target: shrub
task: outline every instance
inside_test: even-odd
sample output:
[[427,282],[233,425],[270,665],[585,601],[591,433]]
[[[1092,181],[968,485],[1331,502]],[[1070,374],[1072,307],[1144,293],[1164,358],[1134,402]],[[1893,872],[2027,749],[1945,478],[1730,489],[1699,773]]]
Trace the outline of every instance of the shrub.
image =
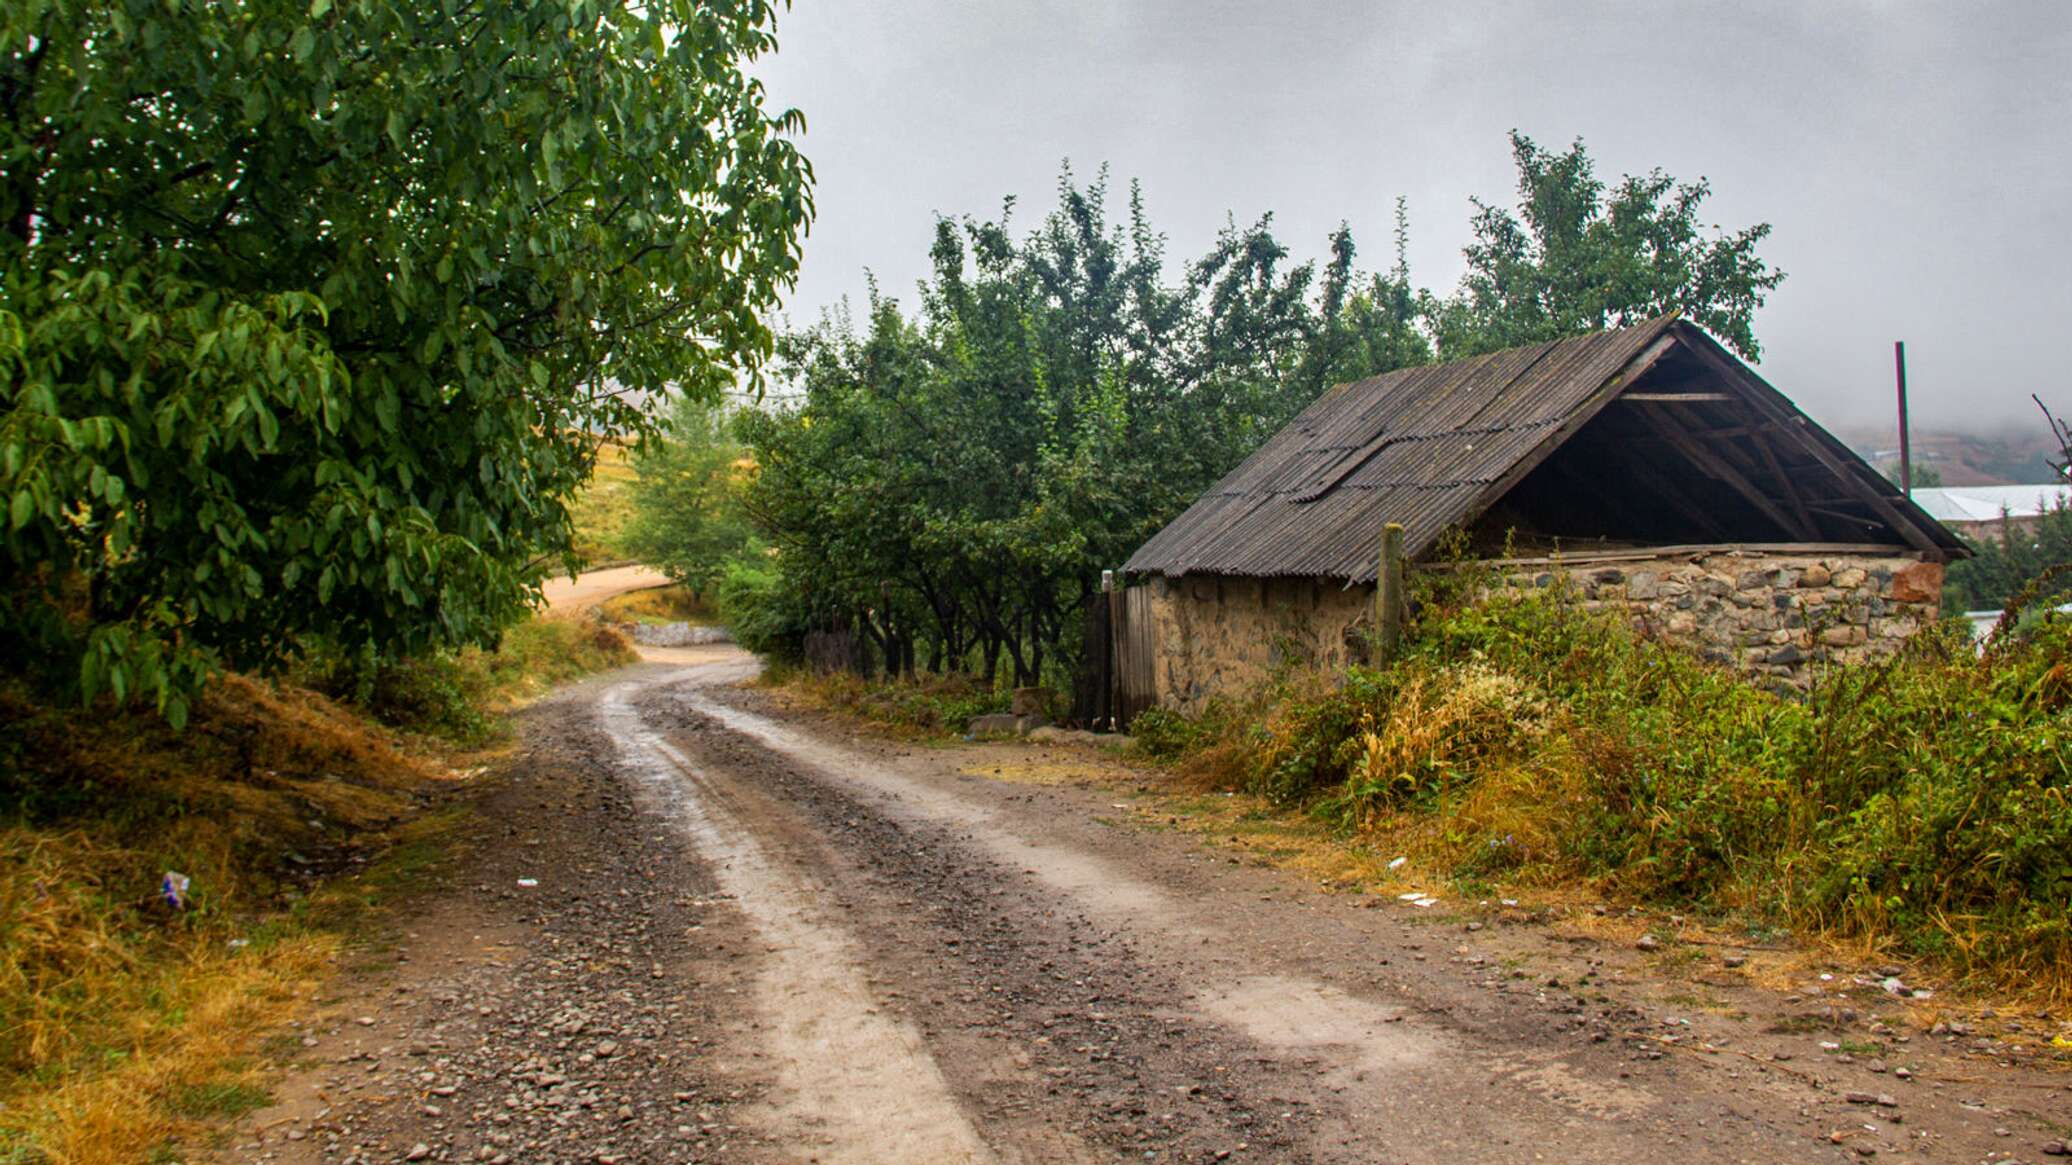
[[1138,720],[1139,738],[1153,755],[1239,753],[1233,779],[1283,805],[1299,805],[1349,831],[1397,831],[1464,876],[1504,871],[1519,879],[1581,879],[1641,899],[1741,911],[1944,959],[1959,975],[2072,991],[2072,624],[2051,620],[1979,657],[1960,627],[1929,629],[1887,663],[1825,667],[1804,693],[1777,693],[1554,597],[1534,595],[1431,607],[1392,665],[1284,680],[1258,718],[1189,721],[1163,712]]

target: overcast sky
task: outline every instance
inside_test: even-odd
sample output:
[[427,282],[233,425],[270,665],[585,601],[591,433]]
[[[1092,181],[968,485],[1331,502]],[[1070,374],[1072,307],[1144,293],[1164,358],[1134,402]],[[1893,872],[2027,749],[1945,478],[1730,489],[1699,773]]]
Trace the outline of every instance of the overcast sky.
[[1510,202],[1516,181],[1504,134],[1515,126],[1550,147],[1584,137],[1605,179],[1659,166],[1680,179],[1711,179],[1710,222],[1775,226],[1762,254],[1790,275],[1756,319],[1766,377],[1830,425],[1875,421],[1892,415],[1891,340],[1905,339],[1917,425],[2032,424],[2031,390],[2072,410],[2072,378],[2053,357],[2072,314],[2072,4],[1888,0],[1707,3],[1356,3],[1349,0],[796,0],[779,24],[780,52],[759,66],[775,101],[804,111],[819,208],[791,315],[802,323],[845,295],[861,299],[866,267],[906,302],[924,269],[934,214],[994,214],[1004,194],[1020,195],[1022,226],[1050,208],[1061,160],[1085,176],[1108,163],[1118,184],[1139,178],[1174,265],[1200,254],[1229,214],[1245,221],[1272,210],[1278,235],[1302,258],[1320,255],[1335,224],[1350,221],[1368,269],[1387,265],[1394,198],[1410,200],[1413,278],[1443,293],[1458,281],[1472,194]]

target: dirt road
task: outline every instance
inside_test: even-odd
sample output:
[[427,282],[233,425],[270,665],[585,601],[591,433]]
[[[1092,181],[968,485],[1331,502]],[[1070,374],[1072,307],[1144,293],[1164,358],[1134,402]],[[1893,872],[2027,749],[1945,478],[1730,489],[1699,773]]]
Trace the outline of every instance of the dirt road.
[[481,838],[450,891],[427,902],[381,965],[360,975],[303,1042],[304,1067],[238,1142],[232,1159],[352,1163],[406,1160],[536,1162],[1739,1162],[2044,1160],[2072,1110],[2066,1078],[2028,1064],[2018,1040],[1925,1030],[1924,1016],[1843,968],[1773,992],[1703,947],[1674,975],[1628,943],[1580,940],[1524,910],[1325,893],[1150,820],[1127,771],[1107,786],[1029,781],[1032,745],[924,748],[863,737],[737,685],[753,662],[723,647],[636,666],[561,693],[525,715],[525,745],[485,806]]
[[658,569],[644,565],[630,565],[587,572],[574,578],[558,575],[548,578],[543,585],[543,593],[548,610],[556,616],[578,615],[608,599],[627,592],[668,585],[670,579]]

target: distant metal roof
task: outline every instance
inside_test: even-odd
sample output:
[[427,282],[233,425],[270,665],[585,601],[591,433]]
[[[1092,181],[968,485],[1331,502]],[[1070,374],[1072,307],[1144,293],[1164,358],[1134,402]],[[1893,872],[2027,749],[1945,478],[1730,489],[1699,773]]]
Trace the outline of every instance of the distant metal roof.
[[2003,513],[2016,517],[2034,517],[2057,507],[2072,505],[2072,483],[1965,487],[1916,487],[1912,493],[1913,500],[1938,521],[1978,522],[1999,520]]
[[1883,479],[1693,325],[1665,316],[1635,326],[1448,363],[1407,369],[1332,388],[1136,552],[1124,569],[1175,576],[1198,573],[1262,577],[1320,577],[1362,582],[1375,579],[1378,534],[1389,521],[1405,526],[1405,553],[1414,558],[1429,550],[1446,529],[1470,523],[1668,352],[1680,345],[1703,357],[1738,398],[1802,429],[1793,436],[1810,454],[1839,469],[1849,489],[1880,495],[1866,500],[1898,520],[1892,524],[1916,547],[1961,549],[1961,542],[1883,483]]

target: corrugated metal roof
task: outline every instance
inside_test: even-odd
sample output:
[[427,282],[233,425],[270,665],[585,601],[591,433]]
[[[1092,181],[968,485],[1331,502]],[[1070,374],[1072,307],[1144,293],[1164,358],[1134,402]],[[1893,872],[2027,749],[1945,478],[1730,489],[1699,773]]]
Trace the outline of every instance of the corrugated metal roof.
[[2039,516],[2059,506],[2072,505],[2072,483],[1950,487],[1918,487],[1913,490],[1913,499],[1926,512],[1940,521],[1981,522],[1998,520],[2005,514],[2018,518]]
[[[1391,373],[1331,389],[1135,553],[1124,569],[1175,576],[1192,573],[1374,580],[1379,533],[1389,521],[1404,525],[1406,555],[1420,556],[1450,527],[1466,525],[1494,503],[1514,482],[1676,344],[1717,346],[1694,326],[1666,317],[1623,329]],[[1935,541],[1960,545],[1937,527]]]

